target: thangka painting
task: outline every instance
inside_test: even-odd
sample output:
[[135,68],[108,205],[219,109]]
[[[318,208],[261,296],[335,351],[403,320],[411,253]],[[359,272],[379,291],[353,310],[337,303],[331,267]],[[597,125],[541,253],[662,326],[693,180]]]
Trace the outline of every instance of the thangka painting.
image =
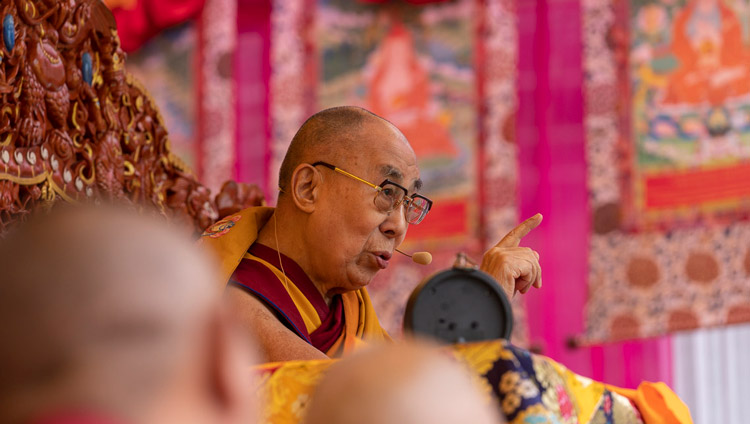
[[746,0],[731,1],[717,0],[663,1],[638,0],[630,2],[629,78],[625,83],[629,84],[633,173],[631,177],[632,205],[626,217],[635,227],[672,227],[697,221],[724,223],[747,216],[750,207],[750,69],[750,3]]
[[237,35],[237,0],[200,0],[164,2],[145,0],[105,0],[113,11],[128,49],[128,69],[150,92],[159,108],[169,133],[172,149],[192,170],[207,187],[216,192],[223,182],[235,177],[235,96],[232,61]]
[[749,0],[582,0],[588,177],[592,218],[586,340],[605,341],[654,336],[674,331],[750,321],[750,190],[750,11]]
[[321,109],[341,105],[359,105],[394,123],[408,139],[418,158],[422,178],[426,183],[425,194],[436,202],[428,220],[410,229],[409,238],[437,238],[463,243],[477,232],[477,129],[476,74],[474,70],[474,29],[472,15],[474,6],[472,1],[461,1],[430,7],[402,5],[387,7],[346,0],[320,0],[318,8],[316,38],[319,58],[317,99]]
[[[429,216],[419,225],[410,227],[403,249],[409,251],[428,250],[434,255],[433,265],[425,267],[411,263],[407,258],[398,259],[372,283],[370,291],[382,324],[393,334],[399,335],[406,300],[414,287],[429,273],[450,267],[457,252],[464,251],[479,262],[485,245],[494,245],[517,222],[516,203],[517,163],[513,133],[516,105],[515,89],[517,50],[515,2],[505,0],[477,1],[461,0],[414,5],[403,2],[377,2],[338,0],[313,1],[274,1],[272,37],[271,115],[273,136],[270,169],[276,170],[295,131],[308,116],[318,110],[339,105],[361,106],[393,122],[409,140],[416,153],[425,187],[422,192],[436,202]],[[518,316],[516,342],[524,343],[523,317]],[[276,181],[276,173],[268,181]]]
[[196,119],[196,79],[194,74],[196,47],[196,27],[194,23],[188,22],[177,27],[166,30],[152,39],[135,52],[128,55],[128,71],[147,88],[156,103],[168,129],[170,142],[173,151],[191,167],[195,169],[197,148],[195,123]]

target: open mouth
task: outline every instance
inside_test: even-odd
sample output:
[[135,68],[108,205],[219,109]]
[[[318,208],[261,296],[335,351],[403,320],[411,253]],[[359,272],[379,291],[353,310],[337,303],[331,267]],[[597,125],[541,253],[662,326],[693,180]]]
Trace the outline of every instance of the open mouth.
[[376,260],[378,266],[382,269],[384,269],[388,266],[391,255],[389,252],[384,252],[380,251],[382,252],[372,252]]
[[375,254],[385,260],[390,260],[392,256],[390,253],[386,252],[376,252]]

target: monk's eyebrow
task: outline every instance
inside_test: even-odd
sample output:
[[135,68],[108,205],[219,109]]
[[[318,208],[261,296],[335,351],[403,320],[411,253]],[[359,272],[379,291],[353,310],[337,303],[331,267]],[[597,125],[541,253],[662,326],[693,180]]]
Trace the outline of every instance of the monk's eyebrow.
[[400,182],[403,180],[403,174],[396,168],[390,165],[385,165],[381,167],[381,173],[385,178],[393,180]]
[[[396,168],[390,165],[385,165],[381,168],[381,172],[385,178],[393,180],[399,183],[402,183],[404,178],[402,173]],[[422,179],[418,179],[413,182],[414,192],[418,191],[422,188],[423,184]]]

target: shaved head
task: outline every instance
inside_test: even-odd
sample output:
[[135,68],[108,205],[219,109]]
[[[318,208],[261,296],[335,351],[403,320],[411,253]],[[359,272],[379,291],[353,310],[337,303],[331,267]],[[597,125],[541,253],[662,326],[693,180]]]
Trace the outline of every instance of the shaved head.
[[444,424],[472,423],[479,424],[496,424],[503,421],[497,410],[481,394],[469,375],[467,370],[448,355],[431,345],[407,343],[397,345],[383,346],[351,356],[332,366],[316,389],[305,419],[305,424],[344,424],[356,422],[362,424],[383,424],[392,423],[415,424],[421,423]]
[[137,414],[149,409],[169,383],[192,375],[185,364],[199,362],[211,340],[206,338],[212,318],[218,315],[221,293],[213,286],[214,268],[188,237],[171,231],[164,219],[150,219],[110,207],[89,208],[65,207],[47,216],[38,216],[0,242],[0,268],[3,277],[0,292],[0,360],[3,365],[0,383],[0,422],[29,421],[36,414],[69,408],[89,408],[108,412],[127,420],[141,420]]
[[279,176],[279,186],[282,190],[286,190],[290,182],[295,168],[302,163],[320,160],[334,160],[346,153],[363,147],[358,142],[362,131],[366,129],[367,124],[383,125],[391,128],[398,137],[408,144],[401,132],[392,124],[386,120],[362,108],[351,106],[341,106],[323,110],[310,117],[299,129],[292,140],[281,166]]

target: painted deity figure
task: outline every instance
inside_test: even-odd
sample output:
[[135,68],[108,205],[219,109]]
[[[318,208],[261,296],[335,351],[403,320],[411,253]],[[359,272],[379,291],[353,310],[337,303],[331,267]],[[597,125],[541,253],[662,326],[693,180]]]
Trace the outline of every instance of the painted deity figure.
[[368,105],[373,112],[386,118],[398,126],[410,141],[417,155],[422,158],[439,156],[456,157],[458,152],[453,142],[448,128],[450,116],[440,112],[438,105],[432,100],[429,73],[425,66],[419,62],[412,35],[404,24],[397,18],[392,18],[389,31],[378,48],[370,58],[370,65],[374,70],[369,85]]
[[719,0],[692,0],[676,15],[673,28],[672,52],[679,61],[679,68],[668,77],[664,102],[669,104],[684,103],[692,104],[707,103],[718,105],[730,98],[750,93],[750,79],[746,78],[748,70],[748,52],[743,42],[742,26],[734,11]]

